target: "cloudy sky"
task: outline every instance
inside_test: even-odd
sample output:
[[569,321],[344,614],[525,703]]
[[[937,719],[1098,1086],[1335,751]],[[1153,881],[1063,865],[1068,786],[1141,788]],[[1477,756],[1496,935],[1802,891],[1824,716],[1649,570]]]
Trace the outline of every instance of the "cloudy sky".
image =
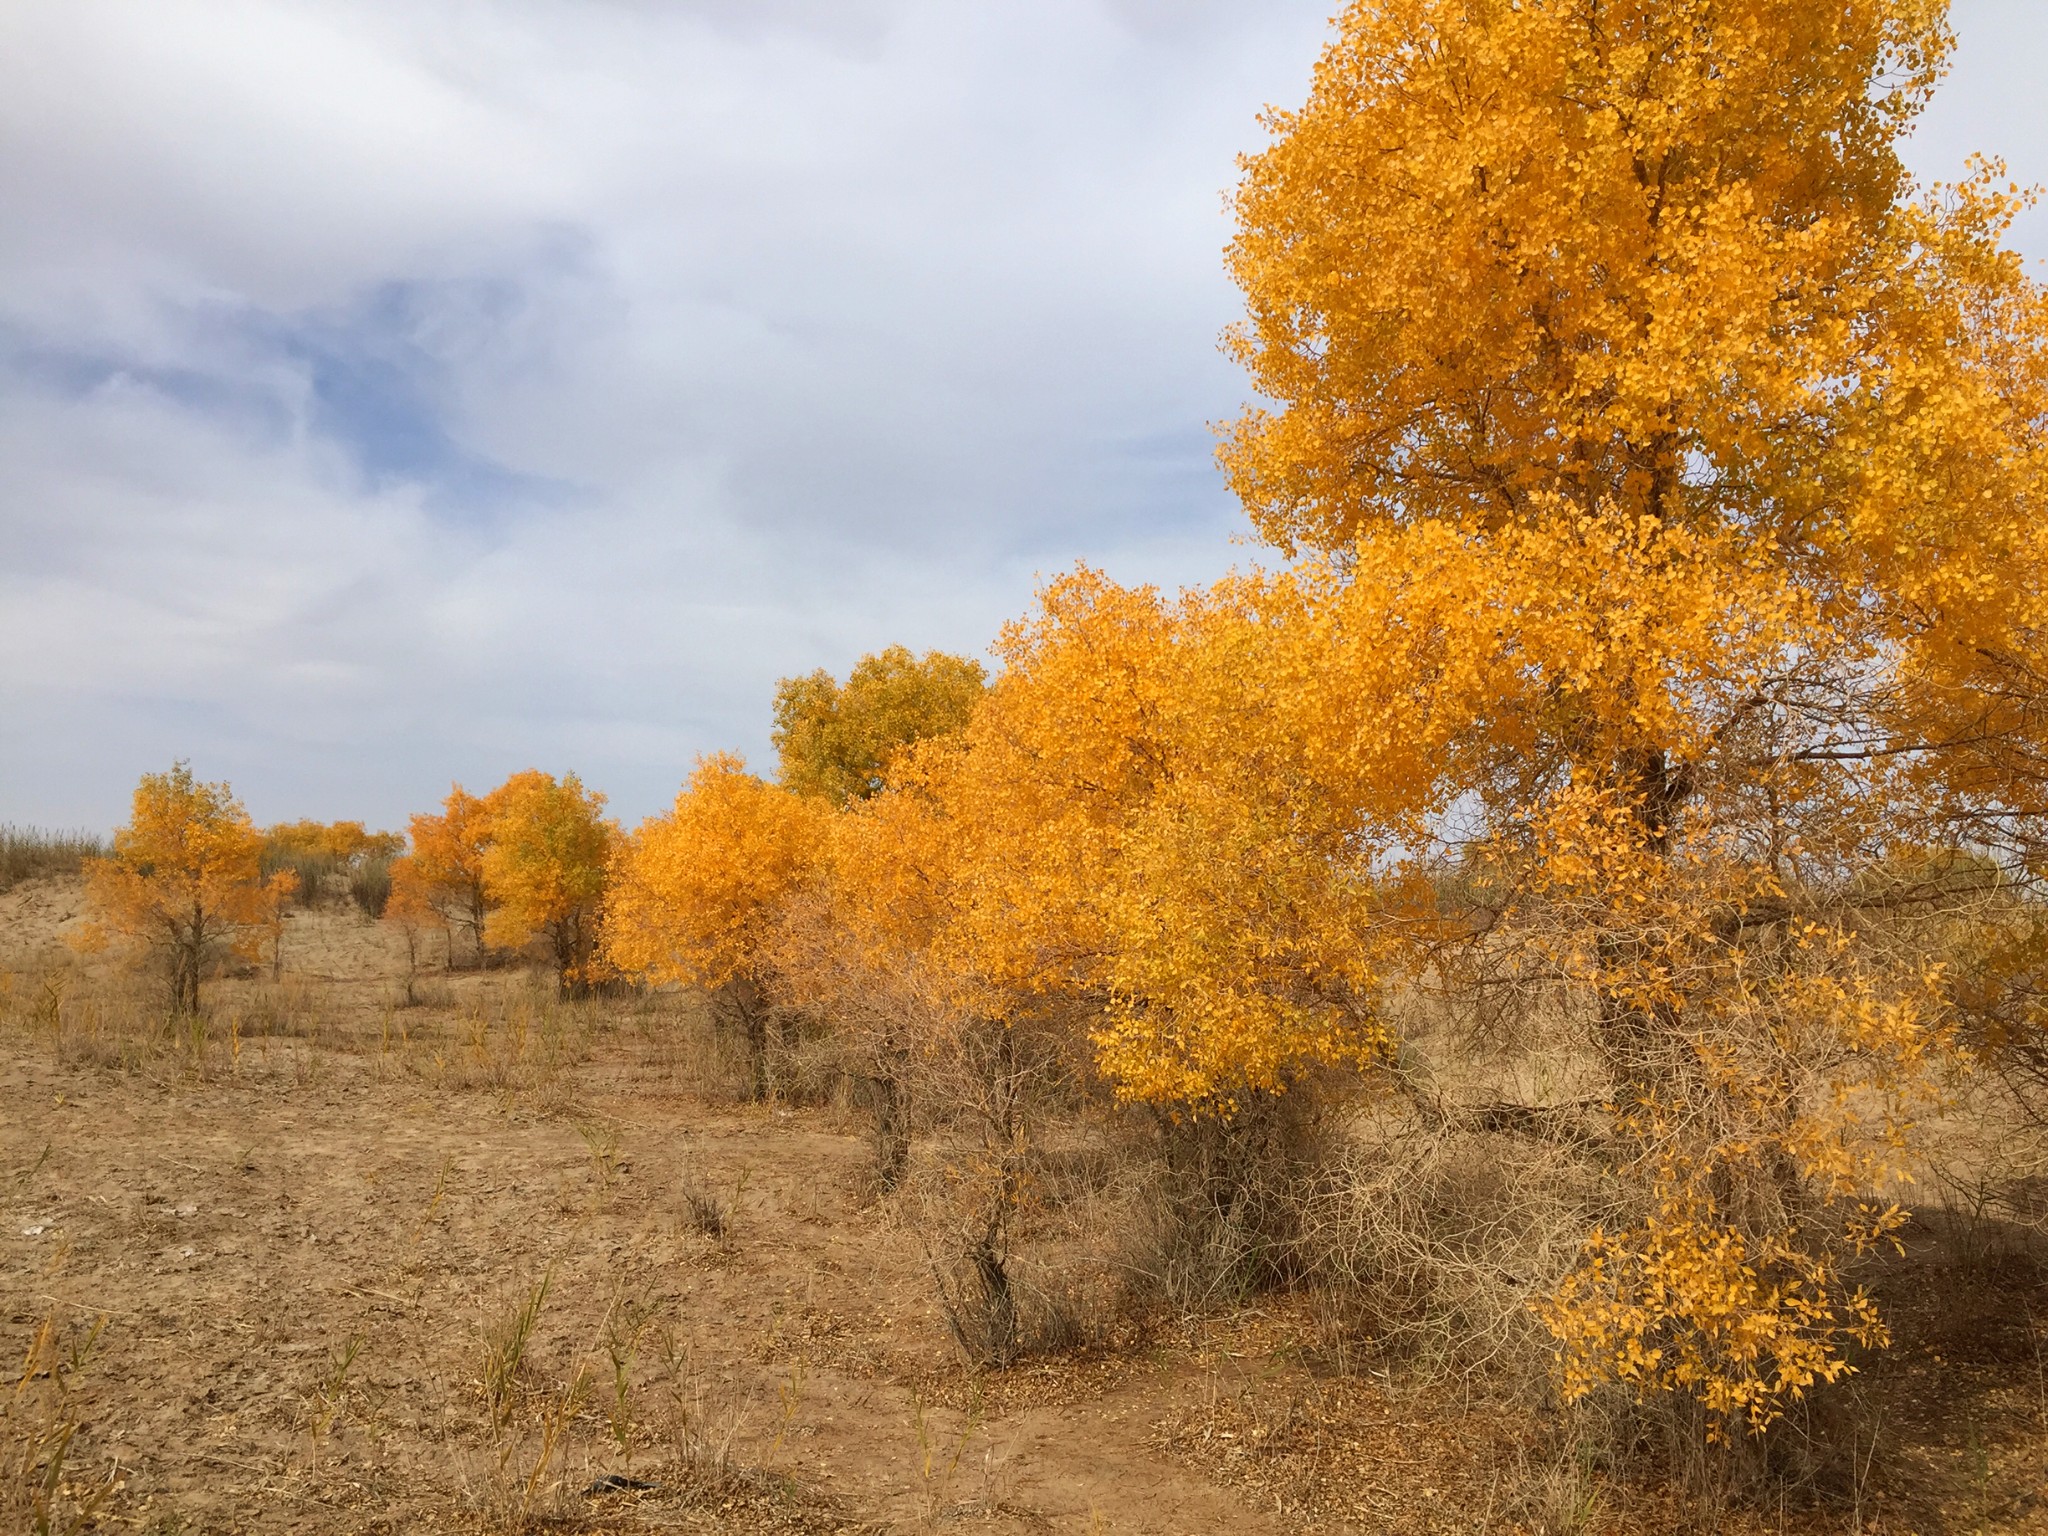
[[[1086,558],[1126,580],[1201,581],[1244,559],[1240,520],[1211,467],[1207,423],[1235,412],[1244,387],[1215,344],[1236,303],[1219,265],[1235,152],[1256,145],[1259,106],[1302,97],[1331,0],[0,0],[0,821],[110,827],[138,774],[186,756],[203,777],[231,779],[258,819],[357,817],[395,826],[459,779],[480,790],[522,766],[579,770],[630,821],[663,805],[697,752],[736,746],[767,767],[768,699],[777,676],[850,662],[890,641],[978,653],[1044,575]],[[1972,148],[2002,152],[2025,180],[2048,181],[2048,121],[2034,87],[2048,48],[2048,7],[2037,0],[1958,0],[1959,66],[1914,149],[1923,174],[1952,175]],[[2048,213],[2019,232],[2029,253],[2048,256]]]

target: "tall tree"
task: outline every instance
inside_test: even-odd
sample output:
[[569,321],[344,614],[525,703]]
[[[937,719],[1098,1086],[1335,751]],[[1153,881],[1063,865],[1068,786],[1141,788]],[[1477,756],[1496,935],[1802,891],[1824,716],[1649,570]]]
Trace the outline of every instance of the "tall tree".
[[838,806],[873,795],[883,787],[892,762],[910,743],[956,731],[966,723],[985,686],[985,670],[973,660],[934,651],[917,658],[906,647],[894,646],[859,660],[842,685],[825,671],[779,681],[775,697],[773,740],[780,756],[780,783],[795,793],[818,797]]
[[[1574,1395],[1608,1381],[1697,1400],[1714,1430],[1762,1426],[1885,1330],[1844,1266],[1900,1220],[1869,1193],[1899,1168],[1932,1063],[1950,1052],[1958,1023],[1937,921],[1973,865],[1937,854],[1972,817],[2009,827],[2021,795],[1980,750],[1988,660],[2041,676],[2043,527],[2048,524],[2048,306],[2000,240],[2019,199],[1990,164],[1955,188],[1915,189],[1897,154],[1949,51],[1942,0],[1357,0],[1343,13],[1303,109],[1272,115],[1272,145],[1246,162],[1230,263],[1249,304],[1231,345],[1268,401],[1229,430],[1220,457],[1263,533],[1305,563],[1247,601],[1287,620],[1262,666],[1297,761],[1354,816],[1373,871],[1429,875],[1429,903],[1382,903],[1382,926],[1408,938],[1408,971],[1476,1020],[1503,994],[1543,1000],[1568,1024],[1567,1060],[1600,1082],[1576,1134],[1634,1177],[1547,1308]],[[2039,741],[2040,715],[2001,727],[2004,742]]]

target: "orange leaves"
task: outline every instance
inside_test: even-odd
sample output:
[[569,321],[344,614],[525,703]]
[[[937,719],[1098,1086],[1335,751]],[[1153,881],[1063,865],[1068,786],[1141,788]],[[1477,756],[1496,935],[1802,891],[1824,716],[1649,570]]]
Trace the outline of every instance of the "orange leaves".
[[265,840],[271,847],[297,853],[320,855],[345,863],[361,858],[388,858],[403,852],[406,840],[398,834],[385,832],[369,833],[359,821],[339,821],[330,824],[307,820],[272,826],[265,831]]
[[548,940],[563,991],[577,992],[602,979],[598,946],[607,876],[618,829],[602,815],[606,797],[586,789],[574,773],[557,777],[526,769],[481,799],[454,785],[438,813],[411,817],[411,853],[393,862],[386,918],[410,934],[425,924],[465,930],[479,964],[487,960],[489,943],[516,949],[541,936]]
[[1269,701],[1281,672],[1254,604],[1256,583],[1168,606],[1149,590],[1122,590],[1084,569],[1048,588],[1039,620],[1010,628],[1000,649],[1009,665],[957,743],[921,756],[904,796],[923,800],[938,899],[927,955],[944,974],[967,978],[1014,1009],[1055,994],[1095,1001],[1099,1064],[1123,1096],[1152,1102],[1225,1109],[1244,1094],[1277,1090],[1311,1062],[1371,1059],[1385,1044],[1370,1002],[1378,940],[1370,917],[1374,883],[1353,843],[1359,825],[1341,802],[1308,794],[1290,723]]
[[[1637,1148],[1641,1219],[1597,1239],[1549,1313],[1577,1391],[1601,1378],[1690,1392],[1723,1418],[1762,1426],[1877,1325],[1838,1277],[1847,1234],[1826,1216],[1895,1174],[1939,1064],[1956,1059],[1958,997],[1999,1037],[2020,1012],[1996,995],[2026,943],[1949,980],[1968,882],[1882,879],[1882,860],[1927,838],[2038,865],[2048,702],[2048,300],[1999,242],[2015,203],[1990,167],[1917,203],[1895,149],[1939,74],[1949,44],[1940,0],[1634,0],[1473,6],[1450,0],[1353,0],[1300,111],[1273,116],[1271,145],[1245,163],[1231,263],[1249,306],[1230,343],[1267,401],[1228,431],[1219,458],[1265,536],[1317,558],[1231,590],[1259,695],[1226,717],[1260,734],[1296,829],[1325,817],[1355,865],[1379,878],[1439,851],[1469,912],[1400,923],[1383,897],[1326,926],[1363,934],[1361,977],[1417,968],[1547,989],[1609,1081],[1616,1135]],[[1208,818],[1200,839],[1249,869],[1260,856]],[[1248,808],[1224,748],[1211,783]],[[1312,914],[1318,900],[1290,888],[1285,909]]]
[[545,934],[552,944],[562,985],[571,991],[596,980],[597,943],[608,869],[617,831],[602,815],[605,796],[586,790],[574,773],[557,778],[534,769],[513,775],[483,801],[483,821],[488,830],[481,854],[482,885],[492,905],[484,933],[490,941],[516,948],[537,934]]
[[393,921],[434,920],[466,931],[479,958],[483,957],[487,901],[484,882],[484,851],[489,839],[489,818],[484,802],[454,784],[439,813],[415,814],[410,821],[411,853],[393,862],[391,901],[398,907]]
[[756,981],[764,967],[769,932],[784,903],[814,871],[826,812],[821,806],[749,775],[739,757],[721,753],[701,760],[669,814],[647,820],[625,841],[616,858],[614,887],[607,908],[606,956],[626,974],[714,989],[736,980]]
[[[1811,1234],[1788,1223],[1737,1226],[1706,1176],[1681,1158],[1668,1158],[1654,1172],[1652,1210],[1639,1226],[1616,1235],[1597,1228],[1588,1238],[1581,1264],[1538,1309],[1559,1346],[1565,1399],[1580,1399],[1604,1382],[1620,1382],[1643,1396],[1674,1389],[1694,1397],[1709,1414],[1709,1439],[1722,1440],[1734,1426],[1760,1433],[1814,1387],[1848,1373],[1845,1346],[1881,1347],[1889,1337],[1868,1294],[1841,1280],[1832,1254],[1815,1251]],[[1858,1211],[1840,1235],[1860,1247],[1896,1229],[1903,1220],[1897,1212]]]
[[1360,536],[1429,521],[1488,531],[1554,518],[1560,503],[1595,519],[1689,530],[1796,573],[1806,601],[1857,636],[1941,649],[1959,636],[2011,635],[2022,611],[2042,622],[2041,530],[2048,516],[2048,298],[2001,242],[2019,199],[1994,163],[1917,201],[1895,150],[1941,69],[1949,41],[1936,0],[1858,0],[1820,8],[1796,0],[1465,7],[1438,0],[1357,0],[1343,16],[1303,109],[1274,117],[1272,144],[1245,164],[1231,264],[1249,308],[1231,343],[1273,409],[1249,413],[1227,433],[1220,457],[1263,533],[1283,547],[1346,552]]
[[111,856],[95,863],[89,872],[89,893],[102,918],[118,933],[162,951],[169,961],[172,1007],[188,1013],[198,1008],[201,978],[215,947],[268,920],[291,888],[292,876],[283,873],[266,884],[259,873],[263,839],[228,785],[199,783],[181,762],[166,773],[145,775],[134,793],[130,824],[115,833]]
[[262,839],[227,784],[198,784],[182,762],[164,774],[145,775],[134,793],[130,824],[115,833],[111,857],[92,867],[92,892],[103,913],[122,930],[137,935],[180,922],[189,911],[217,913],[224,923],[254,922],[260,920],[262,885],[258,868]]

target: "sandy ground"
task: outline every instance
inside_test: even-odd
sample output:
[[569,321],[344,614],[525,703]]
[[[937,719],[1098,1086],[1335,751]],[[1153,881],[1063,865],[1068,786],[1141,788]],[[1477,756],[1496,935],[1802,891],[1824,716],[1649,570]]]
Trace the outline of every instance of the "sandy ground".
[[[1511,1529],[1527,1429],[1437,1387],[1317,1374],[1302,1358],[1291,1304],[1157,1330],[1118,1349],[971,1374],[949,1348],[916,1235],[865,1192],[859,1128],[827,1110],[737,1106],[712,1088],[682,1006],[558,1008],[530,975],[430,976],[425,1007],[396,1008],[403,952],[396,935],[342,909],[293,916],[281,984],[264,967],[215,987],[205,1037],[144,1039],[120,1017],[137,1006],[106,958],[81,960],[62,945],[84,915],[77,882],[43,879],[0,896],[0,959],[9,1023],[0,1033],[0,1351],[21,1366],[6,1425],[6,1477],[74,1424],[53,1504],[74,1513],[104,1494],[86,1528],[164,1532],[597,1530],[1103,1532],[1487,1531]],[[1858,1510],[1728,1517],[1724,1529],[2048,1531],[2048,1384],[2034,1426],[2029,1377],[2001,1353],[1962,1394],[1932,1334],[1892,1368],[1908,1441]],[[1587,1514],[1585,1529],[1672,1529],[1678,1511],[1640,1489],[1614,1492]],[[523,1305],[534,1318],[523,1352],[510,1348]]]

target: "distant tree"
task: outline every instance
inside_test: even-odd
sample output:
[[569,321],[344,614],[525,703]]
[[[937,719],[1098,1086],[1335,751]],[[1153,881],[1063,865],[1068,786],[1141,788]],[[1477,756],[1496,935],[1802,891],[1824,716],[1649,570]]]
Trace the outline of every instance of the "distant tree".
[[779,681],[775,698],[773,741],[780,756],[779,782],[794,793],[825,799],[837,807],[872,796],[883,787],[891,761],[910,743],[960,730],[987,686],[984,668],[972,660],[932,650],[919,659],[903,646],[895,646],[861,659],[842,686],[825,670]]
[[403,835],[390,832],[368,832],[361,821],[339,821],[331,823],[302,820],[272,826],[265,831],[265,840],[272,848],[299,854],[322,856],[347,865],[361,859],[391,858],[403,852],[406,843]]
[[417,985],[423,957],[422,944],[428,929],[445,926],[445,921],[416,882],[409,880],[402,883],[394,878],[391,892],[380,919],[398,931],[405,945],[406,965],[404,980],[404,999],[407,1006],[418,1005]]
[[284,871],[265,882],[259,868],[263,839],[227,784],[195,782],[188,765],[180,761],[167,773],[145,775],[134,793],[130,824],[115,833],[111,854],[91,865],[88,891],[104,922],[121,936],[144,945],[166,961],[170,1008],[187,1016],[199,1010],[205,970],[234,942],[251,949],[291,888],[292,876]]
[[492,906],[484,928],[489,941],[517,949],[539,934],[551,943],[559,987],[564,995],[585,995],[597,977],[600,925],[608,870],[618,833],[615,825],[602,817],[605,795],[585,790],[574,773],[558,779],[536,769],[514,775],[483,801],[489,836],[482,856],[483,888]]
[[454,931],[467,933],[478,966],[489,959],[485,931],[489,905],[484,880],[484,851],[489,839],[489,819],[482,800],[454,784],[439,814],[417,814],[410,819],[411,853],[393,862],[391,901],[398,901],[402,892],[412,921],[419,921],[429,911],[449,933],[452,964]]
[[738,756],[720,754],[700,760],[670,813],[644,822],[622,847],[607,913],[607,956],[620,971],[649,980],[699,987],[712,995],[723,1023],[745,1039],[754,1098],[767,1093],[766,1044],[775,996],[766,960],[771,932],[791,895],[803,886],[815,868],[827,813],[813,802],[749,774]]

